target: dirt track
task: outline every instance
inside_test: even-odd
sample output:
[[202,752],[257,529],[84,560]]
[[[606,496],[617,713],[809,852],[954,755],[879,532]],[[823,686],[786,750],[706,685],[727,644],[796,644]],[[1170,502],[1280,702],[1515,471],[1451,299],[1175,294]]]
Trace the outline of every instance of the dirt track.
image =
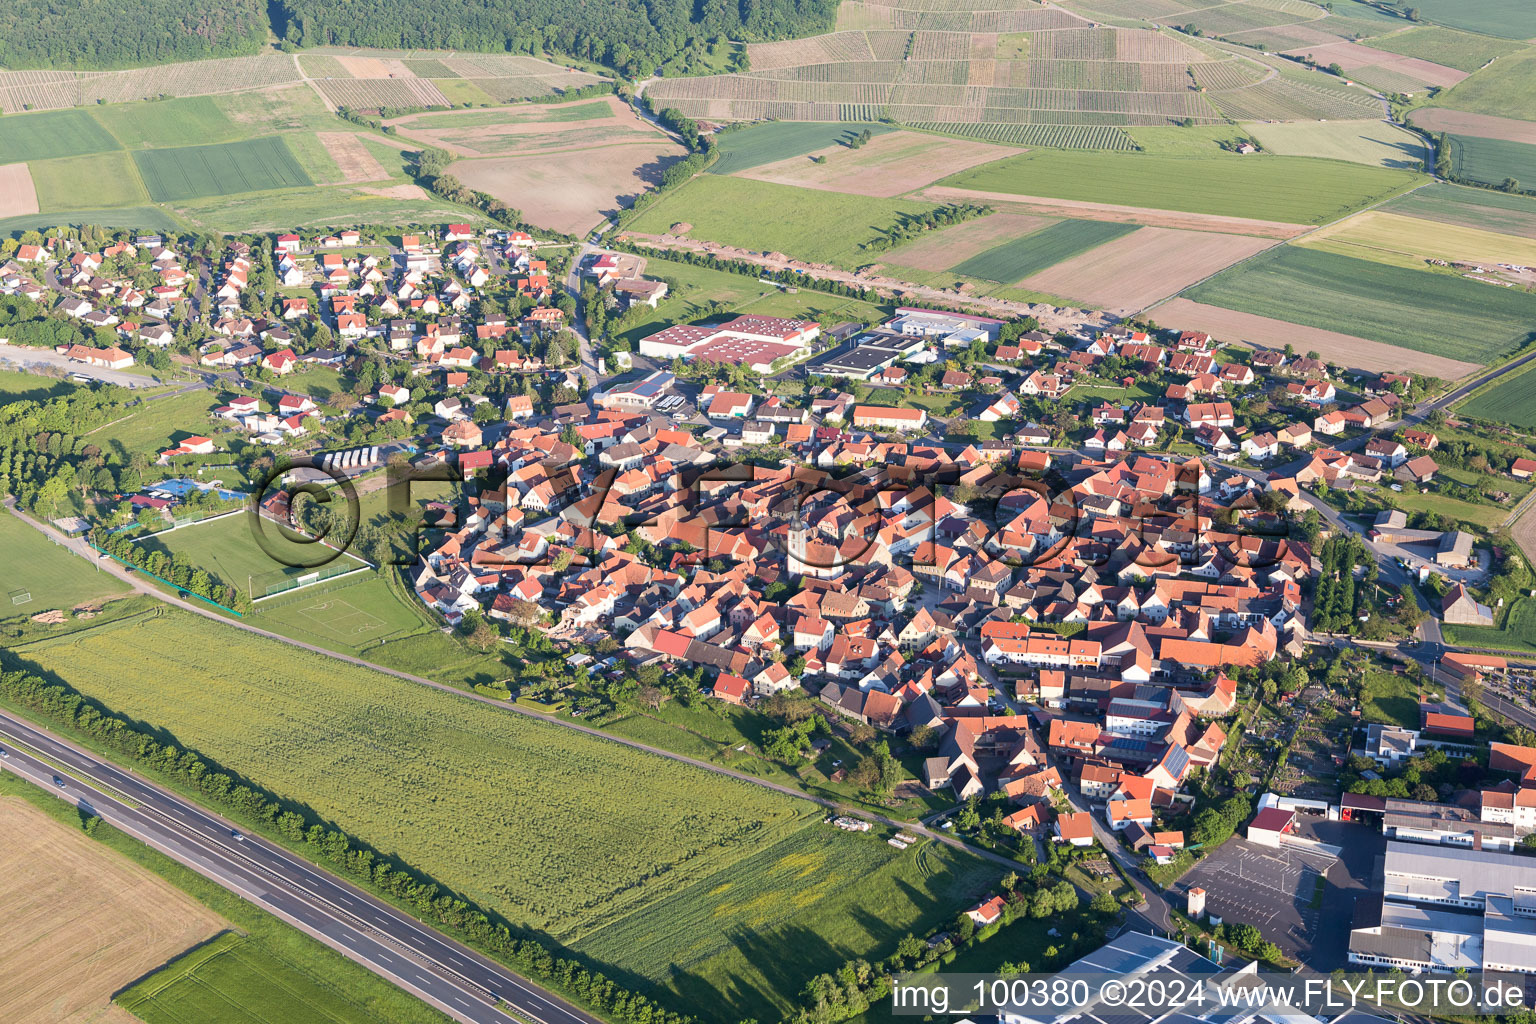
[[963,293],[905,282],[873,274],[848,272],[831,266],[790,259],[777,254],[768,255],[711,242],[702,242],[672,235],[653,235],[625,232],[624,236],[644,245],[662,249],[708,253],[723,259],[740,260],[772,270],[798,270],[821,279],[873,289],[887,296],[910,302],[932,302],[966,307],[977,313],[1007,318],[1034,315],[1047,331],[1071,329],[1083,324],[1109,324],[1114,319],[1103,312],[1016,301]]
[[1049,216],[1133,223],[1147,226],[1209,231],[1286,239],[1311,230],[1311,226],[1254,219],[1164,210],[956,188],[944,186],[933,186],[919,192],[917,197],[943,203],[962,202],[981,202],[1009,212],[1024,212]]

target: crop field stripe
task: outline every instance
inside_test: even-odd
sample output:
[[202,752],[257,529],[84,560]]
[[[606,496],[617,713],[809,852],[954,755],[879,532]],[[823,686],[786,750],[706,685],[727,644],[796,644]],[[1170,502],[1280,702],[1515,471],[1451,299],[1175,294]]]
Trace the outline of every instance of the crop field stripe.
[[983,252],[951,268],[955,273],[1003,283],[1012,283],[1136,230],[1138,225],[1107,221],[1083,220],[1065,220]]
[[1295,246],[1277,246],[1184,292],[1193,301],[1361,337],[1409,349],[1476,363],[1487,363],[1536,335],[1536,297],[1447,274],[1416,270]]
[[1457,412],[1465,416],[1502,422],[1521,429],[1536,430],[1536,368],[1528,368],[1511,377],[1504,378],[1485,390],[1471,397],[1459,405]]
[[136,151],[132,154],[153,200],[161,202],[306,186],[313,184],[281,136],[266,136],[241,142],[167,149]]

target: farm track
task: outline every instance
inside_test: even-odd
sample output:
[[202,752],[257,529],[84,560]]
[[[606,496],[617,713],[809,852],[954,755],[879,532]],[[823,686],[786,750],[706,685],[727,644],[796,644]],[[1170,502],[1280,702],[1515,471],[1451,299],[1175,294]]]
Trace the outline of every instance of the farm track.
[[124,580],[137,592],[219,623],[297,648],[486,705],[614,743],[754,785],[843,814],[851,815],[901,830],[919,833],[926,837],[1014,870],[1020,865],[1015,860],[975,847],[914,822],[902,821],[812,795],[799,790],[704,761],[511,704],[408,673],[308,644],[208,611],[147,584],[138,574],[129,573],[115,563],[100,563],[84,539],[70,539],[15,508],[14,499],[7,497],[3,503],[8,512],[61,546]]

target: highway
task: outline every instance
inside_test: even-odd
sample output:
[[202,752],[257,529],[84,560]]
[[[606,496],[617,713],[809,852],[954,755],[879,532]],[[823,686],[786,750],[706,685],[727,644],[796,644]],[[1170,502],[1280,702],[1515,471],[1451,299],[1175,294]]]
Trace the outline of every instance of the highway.
[[[600,1024],[597,1019],[294,854],[254,836],[237,836],[231,824],[190,802],[99,759],[84,750],[9,715],[0,712],[0,766],[82,808],[294,926],[465,1024]],[[514,1010],[515,1018],[497,1008],[502,1000]]]

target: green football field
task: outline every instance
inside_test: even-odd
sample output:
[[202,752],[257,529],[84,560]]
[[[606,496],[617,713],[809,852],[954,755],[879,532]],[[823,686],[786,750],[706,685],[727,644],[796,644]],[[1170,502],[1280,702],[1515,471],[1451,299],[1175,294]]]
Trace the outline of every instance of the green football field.
[[67,609],[81,603],[126,593],[130,588],[115,576],[99,570],[93,563],[55,544],[43,534],[9,513],[0,511],[0,593],[0,619],[22,614],[30,615],[53,609]]

